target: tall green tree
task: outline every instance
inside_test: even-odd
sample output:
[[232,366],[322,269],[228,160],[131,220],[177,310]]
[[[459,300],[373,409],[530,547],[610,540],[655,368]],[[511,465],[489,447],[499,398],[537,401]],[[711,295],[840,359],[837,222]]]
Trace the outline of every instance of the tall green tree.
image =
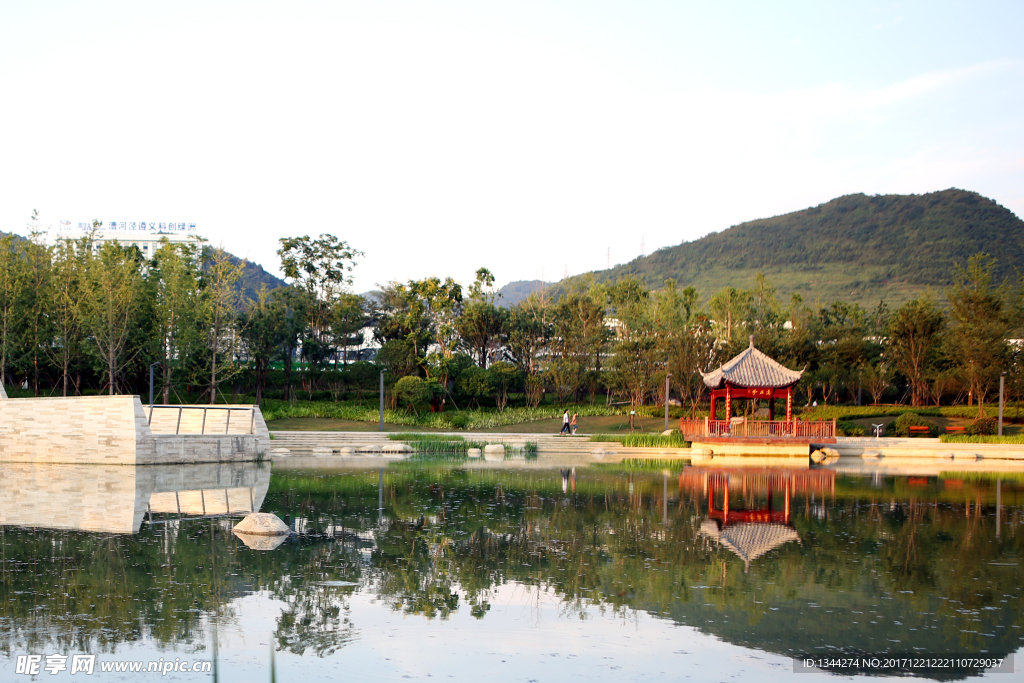
[[887,335],[887,356],[898,370],[907,380],[910,386],[912,406],[922,406],[928,394],[928,375],[938,360],[947,324],[946,317],[931,298],[926,297],[908,302],[894,312],[889,321]]
[[339,301],[349,288],[352,282],[351,273],[356,264],[355,259],[363,254],[347,243],[330,234],[321,234],[316,240],[307,236],[281,239],[278,251],[283,272],[296,288],[303,290],[307,296],[308,305],[304,308],[307,318],[301,345],[303,356],[309,365],[321,365],[336,354],[337,349],[333,333]]
[[223,249],[215,248],[210,251],[210,256],[203,273],[203,292],[201,310],[201,323],[205,329],[209,354],[209,404],[216,403],[219,385],[227,381],[240,370],[233,355],[237,347],[237,314],[240,296],[237,286],[243,265],[234,263]]
[[[82,346],[83,281],[86,276],[86,265],[90,256],[88,238],[75,241],[60,240],[54,247],[52,276],[50,283],[50,321],[55,343],[46,345],[51,360],[61,373],[62,396],[68,396],[72,388],[71,374],[72,364],[81,363]],[[79,392],[79,387],[75,386],[75,391]]]
[[31,385],[35,396],[39,395],[41,360],[44,364],[48,357],[46,349],[52,344],[53,336],[50,328],[52,319],[50,282],[52,271],[52,248],[44,242],[44,234],[38,228],[38,216],[34,211],[30,228],[29,238],[23,243],[24,257],[24,298],[25,314],[23,322],[22,347],[22,363],[31,379]]
[[82,321],[89,342],[99,358],[106,376],[105,385],[110,395],[118,393],[120,372],[138,353],[140,349],[131,347],[130,341],[139,322],[139,313],[143,305],[144,290],[141,270],[143,258],[136,247],[124,247],[115,242],[108,241],[101,244],[95,254],[89,245],[83,282]]
[[24,304],[25,276],[25,261],[21,239],[12,234],[2,234],[0,238],[0,383],[6,382],[15,351],[20,348],[16,342],[21,323],[26,314],[26,308]]
[[508,319],[508,311],[495,305],[496,295],[493,290],[494,276],[485,268],[480,268],[476,274],[476,279],[469,291],[469,296],[464,303],[462,312],[456,323],[456,328],[465,346],[480,367],[486,369],[496,353]]
[[152,320],[155,332],[156,354],[159,358],[162,382],[163,404],[170,403],[172,391],[177,384],[185,380],[189,364],[198,355],[198,346],[206,342],[201,332],[203,293],[201,289],[201,248],[199,244],[171,243],[165,237],[155,252],[147,273],[152,299]]
[[287,336],[286,321],[286,307],[283,300],[283,292],[277,291],[271,292],[264,284],[257,293],[257,298],[241,313],[240,330],[239,334],[245,346],[246,354],[252,365],[252,371],[255,381],[255,401],[257,405],[262,404],[263,396],[271,364],[284,345]]
[[543,396],[544,386],[541,374],[542,370],[541,356],[548,348],[554,336],[550,303],[541,294],[533,293],[523,301],[512,307],[502,341],[506,356],[522,372],[527,403],[533,407],[538,405]]
[[952,360],[960,370],[978,405],[978,417],[984,417],[984,401],[997,383],[1000,373],[1009,370],[1010,354],[1007,339],[1012,323],[1009,290],[1004,286],[995,286],[993,282],[994,260],[986,254],[977,254],[968,260],[966,267],[957,266],[954,283],[947,293],[951,308],[951,314],[955,324],[949,336],[949,347]]

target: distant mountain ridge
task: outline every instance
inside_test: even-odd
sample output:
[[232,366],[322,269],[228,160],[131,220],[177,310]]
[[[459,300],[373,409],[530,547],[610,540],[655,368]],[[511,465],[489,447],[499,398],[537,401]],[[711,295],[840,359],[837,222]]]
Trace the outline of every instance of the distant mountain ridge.
[[953,282],[955,264],[963,265],[974,253],[985,252],[997,258],[997,280],[1016,278],[1024,269],[1024,222],[1006,208],[980,194],[955,188],[921,195],[847,195],[814,207],[774,217],[746,222],[681,245],[668,247],[614,268],[578,276],[604,282],[632,273],[657,289],[670,277],[681,286],[696,286],[704,301],[724,286],[751,287],[758,272],[763,272],[784,300],[797,293],[808,303],[826,303],[839,299],[871,307],[881,299],[895,305],[930,291],[941,297],[942,290]]
[[497,293],[499,296],[496,303],[500,306],[508,308],[524,300],[533,293],[542,291],[554,284],[538,280],[530,280],[526,281],[514,281],[509,283],[498,289]]

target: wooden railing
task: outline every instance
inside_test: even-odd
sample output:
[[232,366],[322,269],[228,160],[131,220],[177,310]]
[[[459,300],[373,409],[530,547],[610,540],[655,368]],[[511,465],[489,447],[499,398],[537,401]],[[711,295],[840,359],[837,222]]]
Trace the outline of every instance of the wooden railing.
[[833,438],[836,434],[836,420],[806,421],[795,420],[783,421],[772,421],[750,420],[744,418],[730,421],[703,419],[680,419],[680,431],[685,436],[724,437],[781,438],[791,437],[804,438]]

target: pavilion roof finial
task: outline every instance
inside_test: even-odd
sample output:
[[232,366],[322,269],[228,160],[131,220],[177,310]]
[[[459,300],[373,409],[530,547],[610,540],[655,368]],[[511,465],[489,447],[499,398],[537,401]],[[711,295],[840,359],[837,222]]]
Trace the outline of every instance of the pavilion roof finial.
[[754,335],[752,334],[750,335],[749,336],[749,344],[750,348],[754,348]]

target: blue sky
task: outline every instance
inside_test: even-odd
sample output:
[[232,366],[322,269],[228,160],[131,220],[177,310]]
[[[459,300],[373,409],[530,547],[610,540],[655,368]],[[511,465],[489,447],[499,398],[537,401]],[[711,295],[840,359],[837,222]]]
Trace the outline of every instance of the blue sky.
[[357,292],[394,278],[450,275],[466,282],[480,265],[494,271],[500,283],[589,271],[613,264],[747,220],[797,210],[847,193],[921,193],[955,186],[978,191],[1024,216],[1024,3],[477,2],[175,2],[1,2],[0,17],[0,229],[24,232],[31,211],[38,208],[43,226],[90,220],[194,221],[211,240],[276,270],[278,237],[331,231],[365,252],[356,271]]

